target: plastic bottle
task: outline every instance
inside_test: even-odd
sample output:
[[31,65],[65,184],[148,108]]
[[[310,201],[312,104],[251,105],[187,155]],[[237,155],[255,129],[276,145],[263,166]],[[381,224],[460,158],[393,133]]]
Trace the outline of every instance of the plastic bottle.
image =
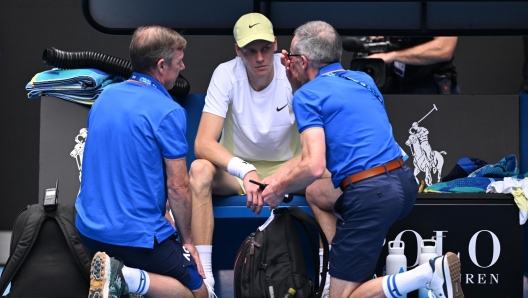
[[287,293],[285,294],[284,298],[291,298],[295,296],[296,290],[292,288],[289,288]]
[[[436,240],[430,239],[426,239],[428,240],[422,240],[421,249],[421,253],[419,256],[419,265],[426,263],[431,259],[437,257],[436,248]],[[425,288],[420,288],[418,291],[418,297],[421,298],[428,298],[428,290]],[[430,245],[426,245],[427,242]]]
[[[401,273],[407,271],[407,262],[406,258],[404,254],[404,249],[405,245],[403,241],[390,241],[388,244],[389,253],[386,259],[386,274],[391,275]],[[401,296],[405,298],[408,296],[405,294]]]
[[389,275],[405,272],[407,267],[407,261],[404,252],[405,245],[403,241],[390,241],[388,245],[388,249],[389,253],[386,260],[386,274]]

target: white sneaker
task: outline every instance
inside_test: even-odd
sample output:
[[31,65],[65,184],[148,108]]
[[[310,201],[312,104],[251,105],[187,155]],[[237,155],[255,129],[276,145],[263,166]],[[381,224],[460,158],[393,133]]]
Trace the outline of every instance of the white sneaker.
[[433,271],[433,276],[431,280],[426,286],[429,291],[429,298],[463,298],[465,297],[462,291],[460,276],[461,265],[457,255],[449,251],[446,255],[437,257],[428,261]]
[[203,282],[206,286],[208,293],[208,298],[218,298],[214,291],[214,288],[210,285],[209,284],[204,278]]

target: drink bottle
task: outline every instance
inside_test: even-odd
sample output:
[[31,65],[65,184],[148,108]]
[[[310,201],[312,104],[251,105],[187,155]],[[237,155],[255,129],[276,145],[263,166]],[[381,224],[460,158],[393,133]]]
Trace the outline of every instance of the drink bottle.
[[[436,241],[432,239],[424,239],[423,241],[422,239],[421,249],[421,253],[419,256],[419,265],[429,262],[430,259],[437,257],[436,248]],[[418,297],[421,298],[428,298],[428,290],[425,288],[420,288],[418,291]]]
[[[386,259],[386,274],[389,275],[401,273],[406,271],[407,266],[407,262],[406,258],[404,254],[404,248],[405,246],[403,241],[390,241],[388,244],[389,253]],[[407,296],[407,294],[400,296],[406,298]]]

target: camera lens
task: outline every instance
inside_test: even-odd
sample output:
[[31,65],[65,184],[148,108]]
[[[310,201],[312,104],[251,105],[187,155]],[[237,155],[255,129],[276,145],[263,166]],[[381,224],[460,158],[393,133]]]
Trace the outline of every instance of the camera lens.
[[370,76],[371,76],[375,83],[378,88],[382,88],[385,84],[386,80],[385,75],[386,77],[385,64],[382,59],[373,58],[375,59],[367,58],[356,58],[351,61],[350,69],[353,70],[360,71],[364,72]]

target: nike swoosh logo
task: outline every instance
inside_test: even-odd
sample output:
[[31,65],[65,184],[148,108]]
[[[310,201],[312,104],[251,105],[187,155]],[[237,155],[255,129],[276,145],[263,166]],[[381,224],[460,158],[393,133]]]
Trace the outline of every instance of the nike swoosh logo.
[[276,108],[277,112],[278,112],[285,108],[288,104],[286,104],[286,105],[280,108],[278,107]]
[[257,24],[261,24],[260,23],[256,23],[252,25],[249,25],[249,28],[251,28],[257,25]]

